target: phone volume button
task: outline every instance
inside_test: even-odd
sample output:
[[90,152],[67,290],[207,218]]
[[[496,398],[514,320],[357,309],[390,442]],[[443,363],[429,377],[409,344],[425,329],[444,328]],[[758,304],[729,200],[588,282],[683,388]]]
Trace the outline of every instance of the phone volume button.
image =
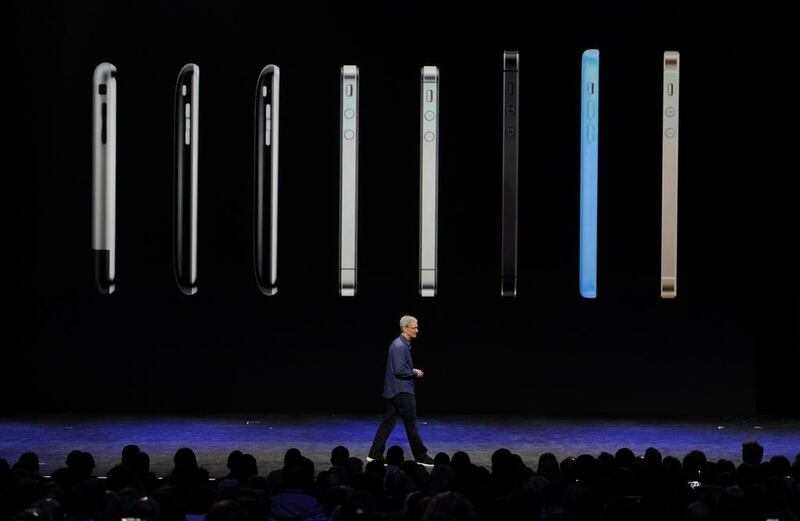
[[188,102],[185,105],[185,144],[188,145],[191,143],[191,106]]
[[107,104],[104,102],[101,107],[101,142],[104,146],[107,142]]

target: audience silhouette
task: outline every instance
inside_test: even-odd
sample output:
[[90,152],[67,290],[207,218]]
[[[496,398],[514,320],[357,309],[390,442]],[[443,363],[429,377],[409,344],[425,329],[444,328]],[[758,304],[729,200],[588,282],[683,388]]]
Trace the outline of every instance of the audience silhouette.
[[385,461],[375,460],[365,464],[342,445],[331,450],[330,467],[316,474],[314,464],[296,448],[286,450],[282,467],[260,477],[256,457],[234,449],[227,458],[228,474],[212,480],[191,449],[185,446],[174,453],[172,471],[162,479],[149,472],[149,456],[134,444],[123,447],[121,461],[100,478],[94,476],[95,462],[91,453],[74,450],[67,455],[64,467],[42,477],[37,454],[25,451],[13,465],[0,458],[0,521],[338,521],[361,520],[457,521],[500,520],[671,520],[798,521],[800,514],[800,452],[792,460],[781,454],[764,459],[764,447],[755,440],[742,443],[741,463],[737,466],[729,459],[711,460],[700,450],[693,450],[680,459],[650,447],[641,456],[625,446],[614,453],[584,454],[559,460],[551,453],[541,453],[534,470],[520,456],[503,447],[492,453],[490,469],[473,464],[467,452],[437,453],[431,470],[406,457],[400,445],[388,448]]

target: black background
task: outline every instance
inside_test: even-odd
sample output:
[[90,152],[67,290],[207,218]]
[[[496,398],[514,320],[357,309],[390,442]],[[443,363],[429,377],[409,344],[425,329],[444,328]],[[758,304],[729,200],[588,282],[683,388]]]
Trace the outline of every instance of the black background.
[[[796,207],[792,190],[798,170],[779,158],[794,145],[793,137],[776,131],[781,99],[791,99],[791,76],[763,37],[781,13],[748,13],[677,4],[646,9],[577,3],[523,12],[506,4],[451,8],[432,3],[314,4],[281,2],[204,4],[194,2],[66,5],[19,3],[14,6],[13,98],[8,98],[6,123],[14,130],[8,155],[6,200],[11,211],[9,286],[13,288],[9,342],[5,344],[3,412],[378,412],[386,350],[402,313],[419,317],[420,335],[414,346],[415,365],[427,373],[417,387],[421,412],[612,414],[795,414],[800,322]],[[171,263],[172,109],[176,73],[189,61],[200,65],[199,294],[186,298],[175,285]],[[257,74],[268,62],[281,66],[279,294],[268,298],[257,292],[252,269],[253,99]],[[93,287],[91,267],[91,84],[93,68],[104,60],[118,68],[117,293],[103,298]],[[578,294],[579,85],[581,52],[600,49],[599,298],[585,301]],[[360,66],[359,285],[356,298],[340,298],[337,291],[338,129],[339,68],[346,63]],[[439,65],[441,81],[439,294],[431,300],[418,297],[419,76],[422,65]],[[664,50],[681,51],[681,91],[678,300],[659,298],[662,63]],[[521,51],[519,297],[499,298],[502,110],[502,53],[507,48]]]

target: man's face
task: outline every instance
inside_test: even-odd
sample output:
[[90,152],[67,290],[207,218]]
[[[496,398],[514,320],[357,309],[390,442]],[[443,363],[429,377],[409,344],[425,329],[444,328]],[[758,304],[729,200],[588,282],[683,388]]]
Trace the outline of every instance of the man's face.
[[418,325],[417,321],[412,321],[409,325],[405,327],[403,331],[407,337],[407,338],[412,339],[416,338],[418,331]]

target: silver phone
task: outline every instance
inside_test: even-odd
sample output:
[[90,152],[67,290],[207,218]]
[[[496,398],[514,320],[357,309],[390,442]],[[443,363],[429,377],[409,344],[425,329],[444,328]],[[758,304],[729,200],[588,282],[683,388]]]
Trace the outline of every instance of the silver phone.
[[269,296],[277,294],[278,174],[279,130],[279,100],[280,68],[274,65],[268,65],[262,69],[258,79],[255,97],[255,122],[254,195],[254,267],[257,286],[262,294]]
[[110,63],[101,63],[95,68],[93,78],[93,137],[92,246],[94,257],[94,270],[96,286],[101,294],[110,294],[115,291],[116,277],[116,236],[116,137],[117,103],[116,67]]
[[662,208],[661,231],[661,297],[666,299],[677,297],[677,230],[678,208],[678,154],[679,134],[678,130],[679,104],[679,53],[674,51],[666,51],[664,55],[663,72],[662,142]]
[[199,80],[200,71],[198,66],[190,63],[184,66],[179,73],[176,85],[174,115],[174,204],[173,209],[174,239],[173,243],[175,276],[178,287],[185,295],[194,295],[198,292],[197,275],[197,236],[198,232],[197,215],[198,192]]
[[439,128],[439,69],[434,66],[424,66],[421,71],[420,152],[420,295],[424,297],[434,297],[437,290],[437,250],[438,228],[438,158]]
[[358,185],[359,97],[359,70],[357,66],[347,65],[341,68],[340,121],[339,141],[340,145],[340,205],[339,228],[339,291],[341,296],[354,296],[356,292],[357,280],[358,213]]

